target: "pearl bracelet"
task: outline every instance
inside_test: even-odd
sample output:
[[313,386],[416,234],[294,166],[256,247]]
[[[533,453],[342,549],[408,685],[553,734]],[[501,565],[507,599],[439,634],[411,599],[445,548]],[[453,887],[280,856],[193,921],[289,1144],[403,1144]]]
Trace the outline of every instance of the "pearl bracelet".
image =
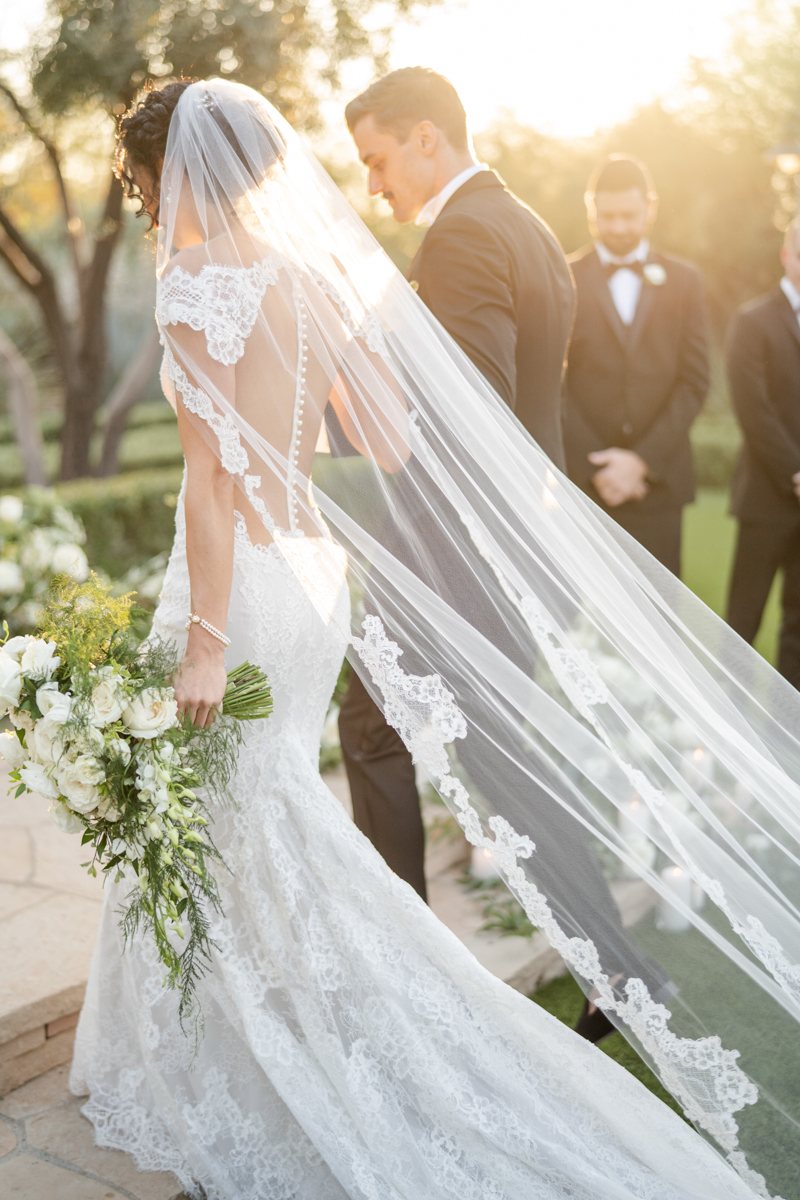
[[223,633],[197,614],[190,613],[185,624],[185,628],[188,632],[193,624],[198,624],[213,637],[219,641],[226,647],[231,644],[231,640]]

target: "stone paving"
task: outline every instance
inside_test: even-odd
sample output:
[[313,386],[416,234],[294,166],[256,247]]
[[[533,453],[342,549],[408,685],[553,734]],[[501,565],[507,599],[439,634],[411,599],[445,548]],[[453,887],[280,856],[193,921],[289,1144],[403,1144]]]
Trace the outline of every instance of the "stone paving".
[[79,1111],[84,1100],[71,1095],[68,1086],[69,1065],[61,1065],[8,1094],[0,1102],[0,1197],[4,1200],[170,1200],[186,1200],[178,1181],[169,1173],[139,1172],[130,1156],[121,1152],[101,1149],[94,1145],[92,1125]]

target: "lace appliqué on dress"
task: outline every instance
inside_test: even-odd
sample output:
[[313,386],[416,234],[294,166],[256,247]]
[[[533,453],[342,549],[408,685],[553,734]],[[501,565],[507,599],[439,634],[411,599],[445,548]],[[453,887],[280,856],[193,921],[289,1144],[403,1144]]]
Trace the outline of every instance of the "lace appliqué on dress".
[[[740,1052],[724,1048],[718,1036],[697,1039],[679,1038],[668,1029],[669,1009],[654,1001],[642,979],[631,978],[625,984],[625,999],[615,992],[601,966],[596,946],[589,940],[568,937],[555,918],[545,898],[518,863],[535,853],[533,840],[517,833],[501,815],[487,820],[493,837],[487,837],[463,783],[453,775],[446,745],[467,735],[467,724],[452,695],[437,675],[422,677],[405,674],[398,662],[403,650],[388,638],[380,618],[368,614],[363,621],[364,638],[353,638],[353,644],[383,696],[386,720],[397,730],[416,762],[420,762],[437,782],[440,793],[452,801],[460,825],[471,844],[489,850],[502,877],[519,900],[529,918],[572,969],[596,989],[599,1007],[618,1016],[633,1032],[658,1067],[666,1086],[680,1101],[688,1118],[706,1130],[728,1153],[729,1161],[759,1196],[770,1197],[763,1177],[747,1168],[745,1156],[738,1149],[738,1126],[732,1114],[758,1101],[758,1089],[736,1064]],[[602,697],[605,687],[582,657],[564,670],[562,657],[557,659],[571,693]]]
[[234,365],[244,353],[245,343],[255,324],[266,287],[277,282],[280,257],[274,252],[249,268],[206,263],[197,275],[192,275],[179,266],[169,271],[159,280],[156,314],[157,323],[162,328],[172,324],[186,323],[195,331],[205,331],[209,355],[223,365]]

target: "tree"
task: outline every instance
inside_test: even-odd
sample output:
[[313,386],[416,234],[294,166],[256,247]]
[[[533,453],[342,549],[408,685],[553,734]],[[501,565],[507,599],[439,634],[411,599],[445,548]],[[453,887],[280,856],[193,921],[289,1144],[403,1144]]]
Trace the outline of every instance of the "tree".
[[306,13],[306,0],[53,0],[58,30],[35,47],[29,62],[29,94],[23,95],[0,79],[0,96],[15,124],[13,137],[31,139],[41,147],[58,198],[61,243],[66,249],[73,288],[65,288],[57,253],[48,254],[14,208],[13,188],[0,191],[0,261],[36,302],[60,373],[64,408],[61,475],[65,480],[90,473],[89,446],[107,384],[106,297],[109,272],[123,222],[122,188],[109,170],[92,232],[88,233],[76,209],[64,169],[63,128],[73,114],[102,110],[109,124],[128,108],[146,77],[208,76],[219,74],[252,85],[276,103],[291,121],[307,125],[314,120],[320,91],[338,85],[340,63],[356,57],[370,57],[377,68],[382,67],[389,37],[387,28],[369,28],[376,9],[384,13],[388,23],[420,4],[434,4],[439,0],[329,0],[327,9],[312,20]]

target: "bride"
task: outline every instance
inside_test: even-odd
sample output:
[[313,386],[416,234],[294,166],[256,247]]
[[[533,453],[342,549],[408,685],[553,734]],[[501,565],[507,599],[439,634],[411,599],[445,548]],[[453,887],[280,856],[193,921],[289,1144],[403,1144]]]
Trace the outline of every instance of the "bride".
[[[71,1077],[101,1145],[130,1151],[141,1169],[173,1171],[189,1194],[219,1200],[645,1200],[744,1200],[790,1184],[796,1153],[796,1051],[787,1037],[777,1058],[764,1048],[797,1020],[797,916],[789,888],[796,880],[797,744],[777,719],[798,715],[796,699],[676,584],[672,585],[556,473],[396,272],[300,140],[261,95],[228,81],[173,84],[151,93],[120,122],[117,170],[158,228],[158,322],[164,347],[163,385],[176,410],[186,466],[171,557],[153,630],[186,650],[175,687],[182,710],[205,727],[223,698],[226,669],[247,658],[265,669],[272,685],[275,715],[247,731],[229,806],[218,813],[213,834],[228,869],[219,876],[223,916],[212,916],[213,959],[197,991],[205,1028],[198,1050],[182,1033],[157,958],[143,939],[123,947],[115,911],[129,884],[108,885]],[[321,726],[345,651],[473,842],[494,856],[499,872],[592,996],[660,1072],[703,1137],[606,1055],[485,971],[358,832],[318,776]],[[606,857],[637,877],[685,932],[642,934],[634,950],[644,967],[664,951],[658,996],[608,947],[582,936],[581,913],[550,908],[534,850],[542,797]],[[704,912],[668,876],[689,876],[713,902]],[[351,452],[323,456],[327,423]],[[714,757],[711,773],[684,751],[687,745]],[[755,829],[769,846],[759,860],[747,839]],[[785,895],[762,865],[779,862]],[[569,857],[547,868],[570,873]]]

